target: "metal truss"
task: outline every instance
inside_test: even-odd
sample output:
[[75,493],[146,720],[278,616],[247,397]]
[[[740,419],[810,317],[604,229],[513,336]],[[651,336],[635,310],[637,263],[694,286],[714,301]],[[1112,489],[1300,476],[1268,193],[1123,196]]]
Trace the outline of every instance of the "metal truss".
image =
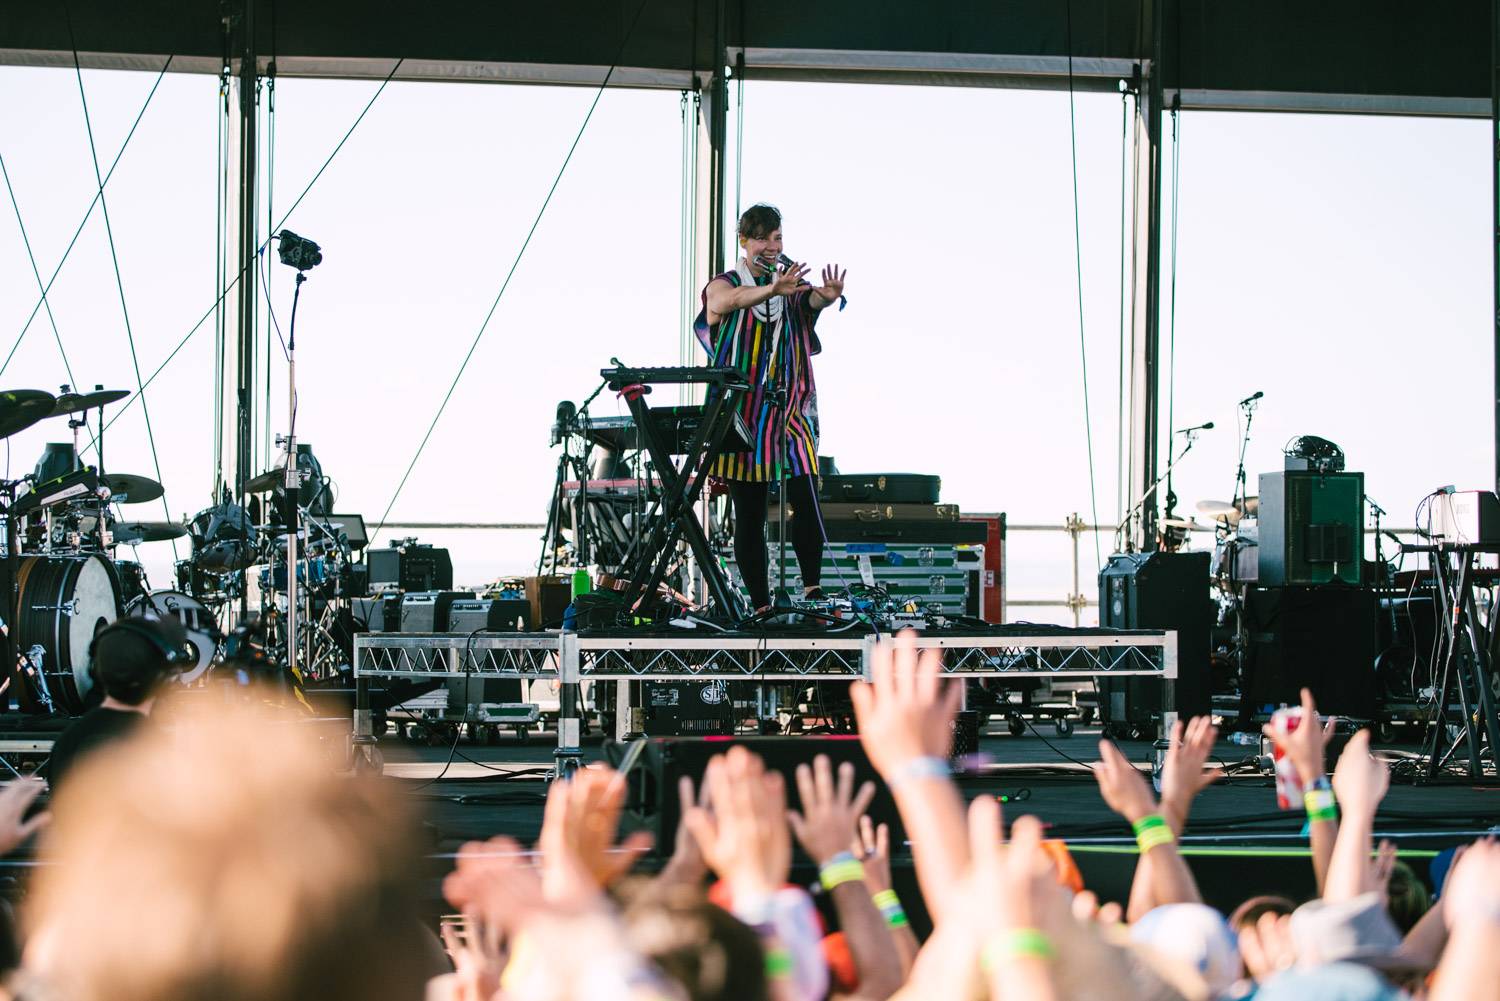
[[[748,680],[855,679],[869,677],[876,637],[609,637],[559,633],[463,634],[370,634],[355,637],[355,676],[448,678],[461,675],[577,679],[655,679]],[[1141,675],[1176,678],[1176,632],[1079,632],[1041,635],[969,636],[926,635],[916,638],[918,647],[941,649],[945,674],[977,677],[1085,678],[1106,675]]]

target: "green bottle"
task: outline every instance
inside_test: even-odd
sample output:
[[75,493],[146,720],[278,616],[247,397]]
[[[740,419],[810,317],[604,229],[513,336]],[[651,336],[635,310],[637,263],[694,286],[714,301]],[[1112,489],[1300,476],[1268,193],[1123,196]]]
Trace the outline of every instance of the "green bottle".
[[575,598],[581,595],[591,593],[592,585],[589,571],[585,568],[579,567],[572,575],[572,596]]

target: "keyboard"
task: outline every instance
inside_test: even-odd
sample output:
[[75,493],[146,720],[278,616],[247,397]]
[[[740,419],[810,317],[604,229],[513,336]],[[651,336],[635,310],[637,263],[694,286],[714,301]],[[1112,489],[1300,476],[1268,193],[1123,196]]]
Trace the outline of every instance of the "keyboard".
[[732,367],[619,367],[603,369],[600,373],[611,389],[618,390],[624,386],[635,384],[710,384],[738,390],[749,389],[749,382],[744,373]]
[[[654,408],[650,411],[671,454],[683,455],[702,423],[704,407],[696,405]],[[577,428],[589,441],[618,452],[630,451],[643,447],[632,416],[612,416],[608,417],[580,419],[576,421]],[[736,413],[721,446],[724,451],[735,452],[747,450],[751,447],[750,432],[742,417]],[[554,445],[561,441],[561,428],[555,423],[552,428],[552,441]]]

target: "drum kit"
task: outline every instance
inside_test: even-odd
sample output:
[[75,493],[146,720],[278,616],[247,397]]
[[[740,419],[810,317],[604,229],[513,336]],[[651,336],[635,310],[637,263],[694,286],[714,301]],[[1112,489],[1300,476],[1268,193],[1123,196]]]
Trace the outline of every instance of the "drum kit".
[[[67,417],[73,441],[48,444],[33,472],[17,480],[0,480],[0,516],[5,523],[4,558],[0,562],[0,626],[15,670],[0,692],[27,712],[79,714],[98,701],[89,666],[89,647],[98,631],[121,616],[148,613],[173,616],[183,624],[196,659],[179,680],[190,685],[201,681],[219,659],[228,619],[261,617],[283,663],[291,641],[282,625],[288,617],[284,472],[278,469],[247,481],[243,493],[249,507],[236,503],[226,488],[222,500],[184,523],[137,518],[126,513],[129,506],[160,500],[164,487],[149,476],[104,471],[104,408],[129,396],[128,391],[98,388],[92,393],[74,393],[65,385],[58,396],[38,390],[0,391],[0,440],[48,419]],[[311,505],[299,505],[296,553],[297,642],[303,677],[334,676],[347,660],[338,627],[339,611],[355,577],[348,539],[328,523],[317,492]],[[175,588],[152,589],[143,565],[120,548],[187,537],[193,544],[190,558],[177,562]],[[91,443],[96,464],[84,465],[80,435],[90,427],[90,412],[97,412],[97,431]],[[264,521],[251,515],[265,510]]]
[[[47,419],[66,417],[73,436],[71,443],[49,443],[32,473],[19,479],[0,481],[0,496],[6,527],[3,569],[5,638],[16,666],[6,691],[25,710],[77,714],[97,699],[89,669],[89,648],[95,633],[139,602],[151,599],[149,584],[141,564],[117,554],[118,546],[186,536],[186,529],[171,522],[126,520],[119,508],[162,498],[163,486],[147,476],[104,472],[103,408],[128,396],[128,391],[97,388],[91,393],[75,393],[65,385],[57,396],[38,390],[0,391],[0,438],[6,438]],[[89,411],[98,411],[98,432],[93,441],[98,465],[83,465],[80,435],[89,425]],[[203,641],[216,643],[216,633],[208,630]]]

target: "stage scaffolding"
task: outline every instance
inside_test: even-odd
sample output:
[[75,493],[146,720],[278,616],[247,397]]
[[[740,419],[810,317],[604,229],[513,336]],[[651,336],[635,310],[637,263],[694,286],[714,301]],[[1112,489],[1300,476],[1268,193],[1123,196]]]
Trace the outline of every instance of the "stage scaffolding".
[[[578,767],[583,724],[582,683],[591,681],[716,680],[747,682],[848,681],[871,678],[876,635],[784,635],[737,633],[710,635],[648,635],[612,632],[482,633],[368,633],[355,636],[356,705],[353,734],[356,747],[373,745],[375,736],[369,696],[370,679],[546,679],[559,683],[558,743],[554,754],[559,775]],[[1175,715],[1174,683],[1178,672],[1176,632],[1093,629],[1016,629],[989,632],[932,633],[915,637],[918,648],[942,650],[944,674],[956,678],[1095,679],[1116,676],[1145,676],[1163,678],[1163,729],[1169,729]],[[628,693],[629,685],[620,684],[616,691]]]

